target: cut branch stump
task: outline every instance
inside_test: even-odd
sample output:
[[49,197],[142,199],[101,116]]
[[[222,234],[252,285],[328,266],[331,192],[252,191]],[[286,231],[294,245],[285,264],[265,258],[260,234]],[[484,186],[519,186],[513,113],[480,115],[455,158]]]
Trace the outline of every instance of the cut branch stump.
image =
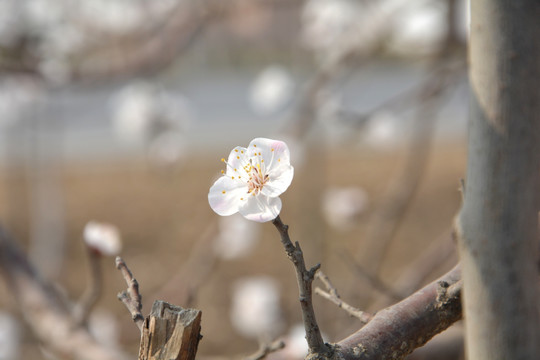
[[153,305],[150,315],[145,319],[141,335],[141,340],[138,360],[194,360],[197,352],[198,344],[202,336],[200,335],[201,325],[201,311],[193,309],[185,309],[160,300],[156,300]]

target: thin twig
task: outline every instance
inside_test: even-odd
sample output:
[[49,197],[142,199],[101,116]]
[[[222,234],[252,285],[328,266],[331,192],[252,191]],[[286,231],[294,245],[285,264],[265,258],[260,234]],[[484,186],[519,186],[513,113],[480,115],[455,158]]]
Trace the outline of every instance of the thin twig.
[[141,331],[143,326],[144,318],[142,314],[142,298],[139,292],[139,286],[137,280],[133,277],[132,273],[124,261],[121,257],[117,256],[116,259],[116,268],[121,271],[124,278],[128,287],[127,290],[122,292],[117,295],[118,299],[123,302],[126,307],[130,313],[134,322]]
[[340,308],[347,312],[351,316],[355,317],[364,323],[368,323],[372,319],[372,315],[359,309],[352,306],[342,300],[336,289],[331,282],[327,275],[325,275],[320,269],[315,276],[320,279],[328,290],[327,292],[317,287],[315,289],[315,293],[328,300],[332,302]]
[[285,342],[281,340],[276,340],[275,342],[269,343],[261,342],[259,348],[255,353],[245,357],[244,360],[261,360],[271,353],[275,352],[285,347]]
[[312,284],[315,274],[320,267],[320,263],[308,270],[306,269],[302,251],[297,241],[294,246],[289,237],[287,225],[283,223],[278,215],[272,222],[280,234],[281,240],[288,257],[292,262],[295,268],[296,272],[297,281],[299,289],[299,298],[301,306],[303,319],[309,351],[312,354],[328,354],[331,350],[324,342],[318,325],[317,324],[312,302]]

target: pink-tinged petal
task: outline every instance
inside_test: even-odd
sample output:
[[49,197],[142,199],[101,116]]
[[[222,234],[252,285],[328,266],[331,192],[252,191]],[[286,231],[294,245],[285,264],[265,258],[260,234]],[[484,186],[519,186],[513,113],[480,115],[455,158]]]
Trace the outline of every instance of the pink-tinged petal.
[[[291,165],[287,165],[279,168],[279,172],[277,171],[269,175],[269,180],[264,186],[261,191],[262,194],[271,197],[275,197],[280,195],[287,190],[291,183],[294,176],[294,169]],[[275,175],[278,174],[278,176]]]
[[247,200],[239,209],[240,214],[249,220],[260,222],[265,222],[270,221],[276,218],[279,214],[281,210],[282,204],[280,197],[271,198],[261,195],[256,196],[249,196]]
[[243,183],[232,179],[226,176],[221,176],[210,189],[208,195],[208,200],[211,207],[218,215],[225,216],[231,215],[238,212],[240,206],[245,202],[244,198],[246,198],[247,192],[247,186]]
[[256,138],[249,143],[248,150],[248,155],[251,156],[255,153],[263,159],[264,159],[264,164],[268,172],[270,167],[272,167],[280,163],[286,164],[290,164],[290,153],[287,145],[282,141],[264,138]]

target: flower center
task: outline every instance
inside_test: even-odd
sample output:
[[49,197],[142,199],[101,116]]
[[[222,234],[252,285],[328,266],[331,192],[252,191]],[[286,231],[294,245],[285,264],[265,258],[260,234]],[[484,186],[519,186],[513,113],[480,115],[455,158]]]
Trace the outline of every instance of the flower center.
[[248,187],[248,193],[256,195],[261,191],[265,184],[268,180],[268,175],[265,175],[261,169],[260,162],[254,166],[250,166],[250,175],[249,179],[247,183]]

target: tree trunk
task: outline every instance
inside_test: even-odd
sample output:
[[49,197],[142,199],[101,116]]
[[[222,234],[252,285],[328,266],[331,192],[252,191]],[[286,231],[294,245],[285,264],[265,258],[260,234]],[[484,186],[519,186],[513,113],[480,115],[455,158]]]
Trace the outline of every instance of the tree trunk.
[[458,226],[461,232],[460,251],[464,284],[464,313],[466,321],[466,346],[468,359],[540,359],[540,327],[538,307],[538,273],[536,265],[538,258],[537,229],[540,187],[540,52],[540,2],[536,0],[471,0],[470,68],[471,91],[468,170],[464,204],[459,217]]

